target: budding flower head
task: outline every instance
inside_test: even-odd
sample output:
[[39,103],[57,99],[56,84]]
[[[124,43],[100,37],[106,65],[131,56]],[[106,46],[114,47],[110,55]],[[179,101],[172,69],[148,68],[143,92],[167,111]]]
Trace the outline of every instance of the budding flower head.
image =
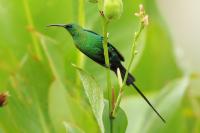
[[123,80],[122,82],[121,72],[119,68],[117,68],[117,75],[120,88],[123,86]]
[[149,24],[149,17],[145,12],[144,6],[141,4],[139,6],[139,12],[135,13],[135,16],[139,17],[141,22],[144,26],[148,26]]
[[0,93],[0,107],[3,107],[7,102],[7,98],[9,95],[9,93],[7,92],[3,93]]
[[142,21],[146,27],[147,26],[149,25],[149,16],[147,15],[145,15]]
[[99,10],[103,12],[106,19],[109,20],[119,19],[121,17],[123,10],[123,4],[122,0],[99,0],[98,2]]

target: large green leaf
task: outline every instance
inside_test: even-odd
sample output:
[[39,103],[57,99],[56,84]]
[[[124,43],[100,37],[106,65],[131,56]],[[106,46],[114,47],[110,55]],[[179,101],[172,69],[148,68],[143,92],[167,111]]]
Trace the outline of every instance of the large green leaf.
[[75,125],[83,130],[83,131],[88,132],[96,132],[99,130],[98,126],[96,122],[93,118],[91,113],[88,108],[84,108],[84,106],[80,104],[80,102],[72,98],[67,92],[64,86],[57,80],[53,82],[50,88],[49,97],[49,110],[51,118],[56,128],[56,132],[63,133],[65,132],[65,128],[63,124],[63,122],[69,122]]
[[[98,129],[96,122],[92,117],[90,110],[90,109],[83,108],[84,104],[80,104],[81,102],[70,96],[73,95],[76,97],[75,93],[71,93],[70,89],[65,89],[69,86],[65,87],[65,74],[64,76],[65,71],[64,67],[64,63],[62,62],[63,58],[59,53],[56,42],[50,38],[38,33],[36,33],[40,40],[42,45],[42,47],[47,58],[50,67],[55,79],[50,88],[49,97],[49,105],[50,103],[49,109],[52,120],[54,120],[54,124],[56,128],[57,132],[62,132],[64,131],[64,127],[62,124],[63,121],[69,122],[68,121],[72,122],[76,125],[81,128],[86,132],[96,132]],[[77,89],[77,88],[73,86],[70,87],[73,89]]]
[[93,112],[95,116],[101,130],[101,132],[104,132],[104,130],[102,118],[104,105],[103,100],[103,90],[101,89],[100,88],[97,84],[94,78],[90,75],[81,69],[75,66],[75,68],[79,71],[80,75],[85,91],[86,94],[92,107]]
[[1,116],[0,124],[5,131],[6,132],[54,132],[54,131],[51,120],[50,120],[48,112],[48,87],[52,80],[52,76],[49,72],[49,68],[44,65],[44,64],[33,59],[34,58],[27,57],[20,69],[10,76],[10,81],[9,79],[10,85],[8,86],[8,90],[10,93],[9,102],[7,106],[6,106],[0,110],[0,118]]
[[105,133],[124,133],[126,130],[128,122],[126,114],[123,110],[119,107],[117,111],[116,116],[115,118],[112,118],[112,125],[111,127],[111,122],[109,110],[109,104],[107,100],[105,100],[104,103],[105,107],[104,105],[103,119],[105,131]]

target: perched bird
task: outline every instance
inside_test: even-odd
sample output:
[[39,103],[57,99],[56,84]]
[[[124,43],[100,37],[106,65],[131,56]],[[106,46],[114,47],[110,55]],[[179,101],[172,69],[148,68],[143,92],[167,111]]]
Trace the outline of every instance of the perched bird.
[[[71,35],[74,41],[75,46],[83,53],[91,59],[97,63],[105,67],[106,67],[104,55],[103,42],[103,37],[100,35],[92,31],[84,29],[80,26],[76,24],[52,24],[47,26],[53,26],[62,27],[66,29]],[[125,60],[124,59],[124,58],[120,53],[113,45],[108,42],[108,49],[110,65],[110,70],[111,70],[117,74],[117,68],[119,68],[122,76],[122,79],[124,79],[126,71],[126,70],[122,64],[120,63]],[[135,78],[129,73],[126,82],[127,86],[132,85],[135,89],[144,99],[155,112],[161,119],[165,124],[165,120],[164,119],[157,111],[145,96],[134,83],[135,82]]]

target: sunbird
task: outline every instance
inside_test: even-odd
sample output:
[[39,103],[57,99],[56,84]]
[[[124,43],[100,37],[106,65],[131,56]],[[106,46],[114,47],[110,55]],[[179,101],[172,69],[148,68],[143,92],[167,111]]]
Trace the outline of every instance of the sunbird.
[[[117,70],[119,67],[119,71],[120,69],[122,79],[124,80],[126,71],[125,67],[120,63],[124,61],[125,61],[123,56],[122,55],[112,44],[108,42],[107,47],[108,47],[108,51],[110,66],[108,67],[106,66],[104,54],[103,43],[104,37],[90,30],[84,29],[80,26],[76,24],[51,24],[47,26],[49,27],[54,26],[58,27],[62,27],[68,31],[72,37],[75,45],[80,51],[95,62],[103,66],[104,67],[108,68],[114,72],[117,76]],[[165,124],[165,119],[161,116],[146,97],[135,84],[135,79],[129,72],[128,75],[126,82],[126,85],[132,85],[135,89],[143,98],[148,104],[155,112],[161,119]]]

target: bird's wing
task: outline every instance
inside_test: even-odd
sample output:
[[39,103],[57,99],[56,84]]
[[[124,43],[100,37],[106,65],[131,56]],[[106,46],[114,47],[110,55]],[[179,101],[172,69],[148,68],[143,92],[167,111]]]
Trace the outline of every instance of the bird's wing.
[[110,47],[110,49],[114,50],[111,52],[115,52],[117,54],[121,61],[125,61],[123,56],[122,55],[112,44],[108,43],[108,47]]
[[[121,61],[125,61],[123,56],[122,55],[112,44],[108,43],[108,47],[110,47],[113,51],[110,52],[115,52],[117,54]],[[85,29],[84,30],[84,31],[89,32],[91,33],[102,37],[102,41],[103,39],[103,37],[102,36],[98,34],[93,31]]]

